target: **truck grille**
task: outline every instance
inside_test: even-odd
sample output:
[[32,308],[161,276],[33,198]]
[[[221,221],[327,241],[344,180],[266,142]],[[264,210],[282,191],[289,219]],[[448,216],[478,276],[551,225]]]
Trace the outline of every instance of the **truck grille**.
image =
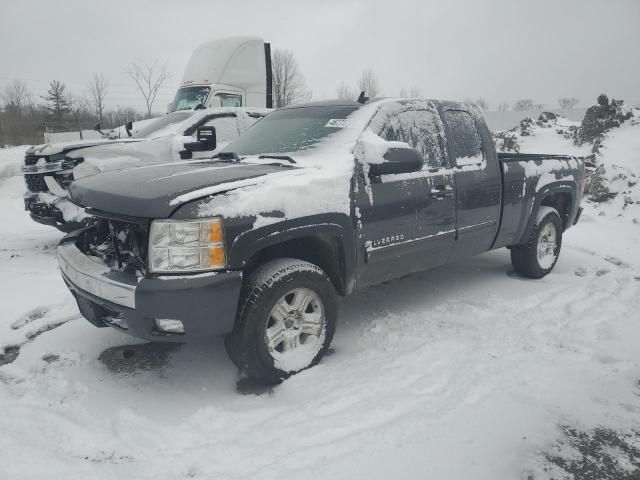
[[24,176],[26,185],[28,190],[32,192],[45,192],[49,190],[45,182],[44,178],[44,174],[25,174]]
[[101,258],[111,269],[133,274],[145,274],[147,270],[146,265],[148,233],[148,225],[141,224],[105,218],[96,217],[93,224],[79,236],[76,245],[83,253]]
[[24,163],[24,164],[28,166],[32,166],[36,164],[40,157],[36,155],[30,154],[26,155],[25,154]]

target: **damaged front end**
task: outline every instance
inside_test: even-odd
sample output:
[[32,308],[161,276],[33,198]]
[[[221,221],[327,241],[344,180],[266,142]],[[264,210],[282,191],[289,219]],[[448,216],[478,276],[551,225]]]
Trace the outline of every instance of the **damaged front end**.
[[147,250],[149,230],[149,221],[145,219],[103,217],[90,210],[86,213],[93,215],[89,226],[82,230],[76,237],[76,246],[86,255],[99,258],[111,270],[118,271],[140,277],[147,274]]

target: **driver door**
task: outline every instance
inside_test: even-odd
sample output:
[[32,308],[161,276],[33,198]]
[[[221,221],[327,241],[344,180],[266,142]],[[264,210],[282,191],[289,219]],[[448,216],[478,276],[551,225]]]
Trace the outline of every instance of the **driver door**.
[[360,214],[360,220],[357,243],[359,248],[358,286],[374,284],[426,269],[447,262],[455,238],[454,217],[453,177],[446,172],[443,147],[439,137],[442,132],[442,124],[437,111],[431,105],[421,102],[413,107],[411,103],[404,104],[398,113],[389,116],[377,133],[384,140],[405,142],[422,154],[426,161],[422,171],[371,178],[364,175],[366,159],[359,159],[358,184],[356,191],[356,205]]

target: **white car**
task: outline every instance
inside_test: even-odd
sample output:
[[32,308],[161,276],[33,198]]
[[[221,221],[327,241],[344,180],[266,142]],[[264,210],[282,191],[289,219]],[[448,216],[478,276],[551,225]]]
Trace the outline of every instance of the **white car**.
[[[80,227],[85,212],[67,199],[67,188],[74,180],[103,172],[131,168],[144,165],[210,157],[232,140],[238,137],[252,125],[272,110],[264,108],[231,107],[176,111],[150,122],[125,139],[107,139],[37,145],[27,149],[22,169],[27,189],[24,198],[25,209],[29,211],[32,218],[37,222],[54,226],[63,231],[70,231]],[[214,127],[216,140],[213,144],[206,137],[198,138],[198,132],[210,133],[211,129],[206,127]],[[215,148],[209,148],[215,143]]]

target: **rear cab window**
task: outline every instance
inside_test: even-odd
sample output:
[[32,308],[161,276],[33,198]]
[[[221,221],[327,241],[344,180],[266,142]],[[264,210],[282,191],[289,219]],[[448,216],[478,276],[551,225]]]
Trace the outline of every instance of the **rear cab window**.
[[457,167],[474,166],[478,167],[482,165],[485,158],[480,135],[478,131],[474,117],[469,112],[462,110],[446,110],[444,113],[447,131],[447,142],[452,165]]

